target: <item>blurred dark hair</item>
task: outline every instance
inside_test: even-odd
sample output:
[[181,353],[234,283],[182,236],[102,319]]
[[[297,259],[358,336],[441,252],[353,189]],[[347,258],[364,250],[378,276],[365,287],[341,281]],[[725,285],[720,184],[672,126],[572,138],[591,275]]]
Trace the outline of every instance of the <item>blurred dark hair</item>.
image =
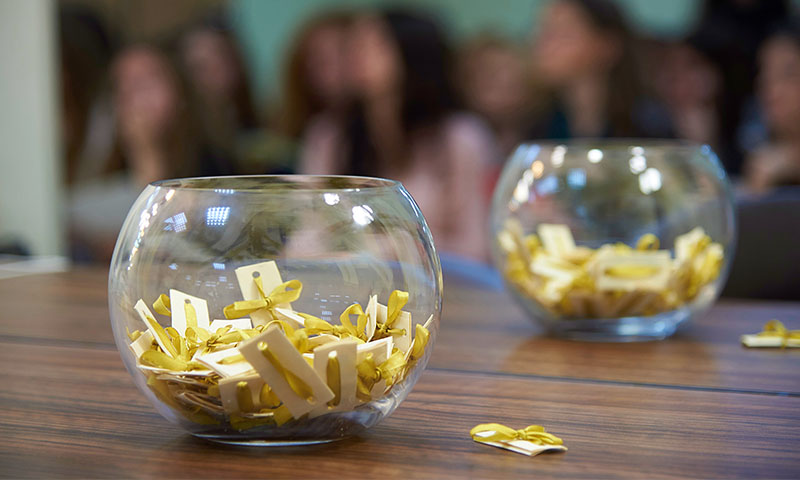
[[616,3],[610,0],[562,0],[578,7],[585,13],[592,26],[601,33],[615,37],[619,45],[619,57],[610,71],[606,101],[606,106],[612,136],[639,136],[644,135],[637,126],[635,120],[635,110],[644,93],[643,84],[634,45],[634,36],[623,13]]
[[[390,9],[382,12],[379,17],[383,21],[397,48],[401,62],[401,83],[400,118],[404,145],[408,146],[412,137],[425,131],[438,128],[446,116],[456,108],[455,95],[451,77],[452,55],[438,22],[420,13],[397,9]],[[350,123],[350,173],[365,175],[379,175],[390,165],[401,169],[408,157],[408,152],[384,152],[383,156],[378,155],[368,133],[362,106],[357,104]]]
[[[226,45],[236,70],[237,83],[234,88],[234,92],[232,100],[236,111],[236,120],[239,128],[250,129],[258,127],[260,122],[254,105],[252,92],[249,82],[247,65],[238,42],[229,26],[220,13],[215,12],[200,23],[189,28],[180,38],[182,42],[194,33],[210,32],[220,37]],[[181,72],[184,77],[187,73]]]
[[344,11],[331,11],[313,18],[303,25],[294,38],[288,51],[287,63],[283,80],[283,103],[279,111],[278,129],[284,134],[295,139],[301,136],[311,117],[321,112],[325,106],[322,98],[319,97],[310,84],[307,72],[307,54],[308,44],[312,35],[319,30],[327,28],[339,28],[344,30],[349,27],[352,20],[352,14]]
[[793,42],[800,49],[800,17],[795,16],[788,19],[775,25],[768,38],[770,39],[777,38],[787,39]]
[[78,158],[86,136],[90,112],[93,104],[106,86],[106,72],[112,57],[115,42],[99,17],[89,8],[72,5],[64,5],[59,9],[58,30],[59,35],[61,80],[64,128],[64,152],[66,161],[65,176],[68,183],[74,183],[77,168]]

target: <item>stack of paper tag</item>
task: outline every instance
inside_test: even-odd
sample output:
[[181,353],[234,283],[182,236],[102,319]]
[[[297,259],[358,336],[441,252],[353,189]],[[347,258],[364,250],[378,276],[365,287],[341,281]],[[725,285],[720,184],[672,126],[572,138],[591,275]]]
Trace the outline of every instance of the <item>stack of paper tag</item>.
[[524,235],[521,223],[510,218],[502,231],[498,233],[497,242],[505,256],[504,274],[508,281],[526,295],[534,299],[544,308],[560,316],[579,318],[610,318],[638,315],[649,315],[675,309],[693,300],[718,277],[724,258],[722,245],[713,242],[700,226],[676,238],[674,256],[669,250],[659,250],[659,239],[651,234],[643,235],[634,247],[619,243],[603,245],[596,249],[577,245],[567,225],[539,224],[536,234]]
[[159,297],[153,305],[155,312],[170,318],[170,327],[163,328],[142,299],[133,307],[146,328],[130,333],[130,349],[136,357],[138,368],[147,375],[149,386],[160,399],[192,421],[205,424],[228,423],[241,430],[261,425],[281,425],[291,420],[351,410],[363,404],[382,397],[406,378],[424,355],[428,344],[433,314],[422,324],[413,324],[410,313],[402,310],[409,298],[407,292],[393,291],[386,305],[379,304],[377,296],[371,295],[365,309],[359,304],[350,305],[341,315],[337,325],[290,308],[302,291],[302,283],[296,279],[284,283],[274,261],[237,268],[236,275],[244,299],[224,308],[225,319],[211,320],[206,300],[175,290]]

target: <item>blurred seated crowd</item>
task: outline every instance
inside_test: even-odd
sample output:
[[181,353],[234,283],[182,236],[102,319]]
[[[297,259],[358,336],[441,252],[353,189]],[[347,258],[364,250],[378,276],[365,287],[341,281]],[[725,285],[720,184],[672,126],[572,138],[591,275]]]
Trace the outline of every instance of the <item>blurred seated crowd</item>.
[[247,66],[236,38],[221,14],[198,23],[164,42],[120,44],[90,10],[62,7],[60,18],[63,143],[72,257],[79,261],[107,261],[127,209],[147,182],[181,176],[305,173],[381,176],[401,180],[419,204],[442,251],[481,260],[488,258],[485,230],[490,195],[505,160],[519,142],[534,139],[640,137],[685,139],[712,145],[740,191],[761,195],[783,185],[800,185],[800,26],[787,1],[707,0],[695,29],[684,38],[669,40],[646,38],[632,29],[620,7],[611,0],[555,0],[546,5],[523,43],[489,32],[453,45],[437,18],[419,10],[402,9],[330,11],[315,16],[299,29],[287,54],[280,96],[270,105],[257,105],[251,91]]

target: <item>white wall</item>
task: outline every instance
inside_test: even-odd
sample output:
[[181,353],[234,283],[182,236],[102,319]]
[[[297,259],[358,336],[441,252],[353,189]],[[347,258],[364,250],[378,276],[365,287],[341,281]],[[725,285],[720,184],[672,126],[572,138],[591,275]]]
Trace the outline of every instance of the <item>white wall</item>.
[[64,252],[63,220],[60,211],[62,198],[57,126],[55,42],[56,6],[51,0],[0,0],[0,238],[17,237],[37,255],[60,254]]

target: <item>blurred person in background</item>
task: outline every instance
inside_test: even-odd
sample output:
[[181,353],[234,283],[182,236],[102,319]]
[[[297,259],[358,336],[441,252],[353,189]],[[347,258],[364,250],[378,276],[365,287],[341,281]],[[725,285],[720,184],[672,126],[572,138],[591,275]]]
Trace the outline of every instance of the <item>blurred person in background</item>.
[[214,157],[204,145],[195,125],[185,88],[172,62],[157,48],[145,44],[124,48],[112,63],[111,78],[116,129],[115,146],[105,168],[104,175],[71,191],[69,204],[70,232],[73,257],[79,261],[106,261],[110,258],[115,240],[127,211],[144,186],[151,182],[170,177],[217,175],[232,173],[226,161]]
[[327,117],[332,121],[340,121],[345,113],[350,97],[346,72],[346,45],[349,27],[352,21],[352,15],[345,12],[329,12],[318,16],[307,22],[299,31],[289,49],[282,94],[283,104],[280,109],[276,123],[280,131],[289,138],[298,140],[302,138],[312,119],[319,116]]
[[179,48],[181,63],[190,87],[191,100],[196,111],[202,134],[207,146],[216,156],[234,160],[237,166],[243,162],[240,158],[242,147],[243,136],[258,131],[259,121],[254,107],[245,64],[235,39],[229,31],[217,22],[208,22],[191,29],[181,38]]
[[567,139],[577,137],[668,137],[673,134],[666,110],[645,95],[630,31],[620,9],[611,0],[558,0],[547,6],[541,18],[539,32],[535,39],[532,53],[535,73],[552,93],[550,112],[531,130],[531,137]]
[[440,249],[447,252],[483,260],[487,257],[485,230],[487,203],[483,185],[487,165],[494,161],[496,150],[491,133],[476,117],[456,111],[450,76],[451,61],[448,48],[438,25],[433,21],[419,14],[394,10],[375,15],[365,15],[355,21],[349,42],[350,81],[357,100],[347,119],[339,123],[320,118],[308,129],[300,170],[305,173],[324,174],[350,174],[387,177],[401,181],[418,202]]
[[102,22],[91,10],[76,6],[62,6],[59,13],[60,70],[62,110],[61,129],[63,150],[65,162],[64,173],[66,184],[70,187],[85,181],[91,181],[104,173],[109,155],[113,145],[113,116],[107,78],[107,71],[113,54],[114,42]]
[[762,109],[769,136],[765,143],[748,158],[745,171],[745,182],[748,189],[754,192],[764,192],[778,186],[787,185],[800,185],[800,22],[797,18],[779,28],[763,45],[759,54],[758,98]]
[[718,153],[727,171],[736,177],[741,173],[744,153],[754,147],[746,130],[747,124],[757,123],[757,109],[754,94],[754,83],[757,72],[757,57],[760,46],[776,24],[783,22],[789,13],[789,0],[706,0],[693,36],[703,39],[706,52],[713,52],[712,58],[722,77],[719,107],[718,144],[723,148]]
[[709,144],[721,157],[728,146],[722,146],[720,137],[721,117],[720,106],[723,84],[722,74],[717,66],[702,37],[698,36],[690,36],[686,40],[662,46],[660,54],[655,55],[658,60],[652,64],[654,89],[668,110],[674,127],[676,137],[703,144]]
[[482,116],[492,129],[497,139],[499,149],[504,158],[525,138],[527,127],[530,123],[534,104],[534,90],[530,77],[528,63],[521,48],[509,41],[502,38],[484,34],[465,44],[459,53],[457,72],[458,87],[465,107]]

